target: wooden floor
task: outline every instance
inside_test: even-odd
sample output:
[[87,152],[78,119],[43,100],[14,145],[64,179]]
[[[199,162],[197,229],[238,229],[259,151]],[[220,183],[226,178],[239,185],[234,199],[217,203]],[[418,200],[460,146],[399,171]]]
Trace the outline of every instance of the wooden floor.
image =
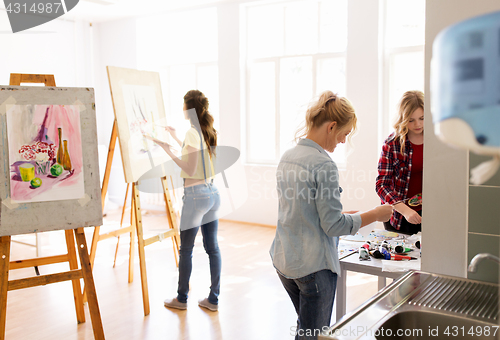
[[[193,270],[187,311],[175,311],[163,307],[163,299],[176,297],[178,273],[176,268],[170,238],[146,247],[146,257],[151,313],[144,318],[139,267],[137,253],[135,259],[135,274],[133,283],[128,284],[128,236],[121,237],[116,268],[112,267],[117,238],[99,242],[94,269],[94,276],[105,335],[107,339],[204,339],[236,339],[240,340],[291,339],[290,328],[297,323],[294,309],[273,268],[268,251],[276,231],[272,228],[227,222],[220,222],[219,227],[219,244],[222,254],[222,280],[218,312],[210,312],[198,307],[197,301],[208,295],[210,283],[209,276],[208,258],[203,249],[201,234],[197,237],[193,257]],[[87,304],[85,308],[87,322],[77,325],[71,282],[64,282],[44,286],[8,292],[6,340],[32,339],[73,340],[93,339],[93,333]],[[377,292],[377,278],[369,275],[350,273],[347,280],[348,287],[347,310],[352,310]],[[41,256],[60,254],[65,251],[64,232],[39,233]],[[144,215],[143,222],[146,233],[152,235],[167,228],[166,214],[152,212]],[[35,256],[34,248],[13,242],[11,260],[31,258]],[[69,265],[58,264],[40,267],[40,273],[45,274],[67,270]],[[32,268],[10,271],[10,280],[35,275]],[[119,221],[118,213],[112,212],[105,218],[106,223]],[[34,235],[14,236],[14,239],[34,242]],[[88,244],[93,230],[89,227],[86,231]],[[334,307],[332,320],[336,320]]]

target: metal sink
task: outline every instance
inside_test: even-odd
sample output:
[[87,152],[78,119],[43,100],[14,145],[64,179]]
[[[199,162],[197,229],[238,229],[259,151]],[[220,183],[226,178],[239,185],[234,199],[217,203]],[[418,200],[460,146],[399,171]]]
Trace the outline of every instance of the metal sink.
[[330,339],[349,340],[356,339],[472,339],[476,340],[489,339],[500,339],[498,312],[499,300],[498,295],[499,285],[449,276],[440,275],[417,271],[411,271],[385,288],[356,310],[345,316],[335,325],[321,334],[318,338],[323,340]]

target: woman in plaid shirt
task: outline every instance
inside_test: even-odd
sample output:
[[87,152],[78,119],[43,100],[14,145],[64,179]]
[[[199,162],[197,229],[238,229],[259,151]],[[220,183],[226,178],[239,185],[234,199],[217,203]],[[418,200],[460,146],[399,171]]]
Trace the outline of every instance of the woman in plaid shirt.
[[424,111],[424,94],[420,91],[408,91],[402,97],[399,108],[398,118],[394,126],[395,130],[385,141],[382,150],[381,156],[378,163],[378,174],[376,182],[376,191],[383,203],[392,204],[395,210],[390,221],[384,223],[385,229],[407,234],[415,234],[421,230],[421,202],[408,204],[409,200],[422,192],[423,143]]

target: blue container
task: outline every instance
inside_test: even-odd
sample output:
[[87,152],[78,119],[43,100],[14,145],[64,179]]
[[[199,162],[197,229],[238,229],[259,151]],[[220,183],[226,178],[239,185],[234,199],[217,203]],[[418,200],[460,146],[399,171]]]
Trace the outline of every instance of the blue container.
[[500,11],[467,20],[451,26],[439,33],[433,45],[433,55],[431,63],[431,108],[436,135],[444,141],[452,145],[487,155],[498,155],[500,151]]

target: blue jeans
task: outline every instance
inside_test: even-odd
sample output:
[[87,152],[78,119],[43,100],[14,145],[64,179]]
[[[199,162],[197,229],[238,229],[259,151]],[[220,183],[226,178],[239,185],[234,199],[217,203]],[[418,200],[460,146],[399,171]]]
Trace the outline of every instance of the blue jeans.
[[295,336],[295,340],[316,340],[318,335],[329,327],[332,313],[337,281],[337,274],[329,270],[322,270],[297,279],[288,279],[278,272],[278,275],[284,287],[291,299],[298,316],[297,325],[297,329]]
[[[192,254],[196,235],[201,226],[204,248],[209,257],[211,281],[210,293],[208,297],[209,302],[217,305],[220,288],[221,264],[221,254],[218,246],[217,237],[218,224],[217,211],[220,206],[220,197],[217,188],[211,184],[204,184],[186,188],[185,187],[183,200],[184,204],[182,209],[180,234],[181,242],[179,254],[179,262],[178,301],[185,303],[188,297],[190,276],[192,271]],[[196,226],[192,227],[192,223],[200,223]]]

